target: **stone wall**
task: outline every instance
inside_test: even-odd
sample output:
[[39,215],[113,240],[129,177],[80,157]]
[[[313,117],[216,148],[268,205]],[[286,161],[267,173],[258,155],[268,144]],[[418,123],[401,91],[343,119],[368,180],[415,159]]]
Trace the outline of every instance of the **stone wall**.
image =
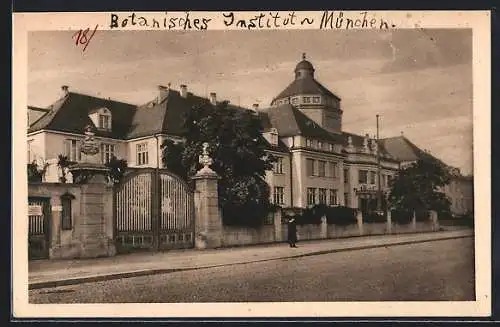
[[[50,199],[51,210],[48,221],[49,225],[49,259],[67,259],[93,257],[111,256],[115,254],[113,238],[113,196],[112,187],[98,181],[97,183],[91,183],[82,185],[61,183],[32,183],[28,185],[28,197],[40,197]],[[71,201],[71,216],[72,220],[71,229],[67,230],[62,230],[62,205],[61,198],[62,194],[70,194],[74,197]]]

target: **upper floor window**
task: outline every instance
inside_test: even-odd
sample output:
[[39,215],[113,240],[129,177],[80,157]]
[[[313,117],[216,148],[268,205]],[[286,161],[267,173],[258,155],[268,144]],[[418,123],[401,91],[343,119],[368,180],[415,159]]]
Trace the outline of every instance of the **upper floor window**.
[[376,173],[372,171],[371,173],[370,171],[370,184],[375,184],[376,182]]
[[274,161],[273,167],[274,173],[279,174],[283,174],[283,157],[277,157],[277,159],[275,163]]
[[65,156],[67,157],[69,161],[78,162],[76,161],[81,161],[80,141],[72,139],[73,140],[66,140],[65,143]]
[[146,143],[136,144],[136,159],[137,165],[144,165],[148,164],[148,144]]
[[109,163],[114,155],[115,150],[115,146],[112,144],[103,144],[105,143],[101,144],[101,162],[104,164]]
[[347,168],[343,170],[344,174],[344,183],[347,184],[349,183],[349,169]]
[[276,128],[271,128],[270,133],[270,143],[273,145],[277,145],[278,143],[278,132]]
[[318,161],[318,176],[323,177],[325,177],[326,173],[326,162],[324,161]]
[[319,141],[318,140],[317,147],[318,145],[318,149],[322,150],[323,148],[323,142]]
[[330,162],[330,177],[335,178],[339,177],[338,176],[338,163],[336,162]]
[[366,170],[359,170],[359,178],[358,180],[359,184],[367,184],[368,182],[368,171]]
[[312,159],[306,159],[306,165],[307,175],[310,176],[315,176],[315,167],[314,160]]
[[273,196],[274,204],[280,205],[284,204],[284,187],[279,186],[275,186],[277,187],[274,187],[274,192]]
[[320,97],[319,96],[315,96],[312,98],[313,102],[314,103],[320,103]]

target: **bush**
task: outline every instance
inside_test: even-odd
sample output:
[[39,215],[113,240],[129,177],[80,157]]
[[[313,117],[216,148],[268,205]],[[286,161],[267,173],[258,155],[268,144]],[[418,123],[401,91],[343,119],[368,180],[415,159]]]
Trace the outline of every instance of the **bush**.
[[425,221],[429,221],[430,217],[430,215],[429,211],[425,210],[419,210],[415,212],[416,221],[420,221],[421,222]]
[[321,224],[321,219],[325,214],[326,206],[324,205],[319,204],[314,206],[310,208],[303,209],[301,213],[296,217],[296,221],[298,225],[313,224]]
[[229,226],[237,226],[244,227],[257,228],[261,226],[265,223],[268,218],[268,216],[271,212],[275,212],[276,208],[272,206],[265,207],[261,205],[256,205],[252,203],[242,204],[244,205],[231,204],[227,203],[223,208],[221,208],[223,224]]
[[333,224],[337,225],[344,226],[357,223],[356,213],[355,209],[344,206],[338,206],[334,207],[328,207],[326,211],[326,217],[328,224]]
[[385,213],[381,214],[375,211],[373,211],[369,212],[363,213],[363,222],[368,223],[383,223],[387,221],[387,218]]
[[391,221],[397,224],[401,225],[408,224],[411,222],[413,213],[411,211],[403,210],[392,210],[391,213]]

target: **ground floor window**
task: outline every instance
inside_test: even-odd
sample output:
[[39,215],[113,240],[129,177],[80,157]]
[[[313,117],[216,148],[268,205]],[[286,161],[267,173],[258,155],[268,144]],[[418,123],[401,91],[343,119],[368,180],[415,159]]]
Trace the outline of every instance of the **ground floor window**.
[[329,192],[329,203],[332,207],[333,206],[338,204],[337,190],[333,189],[330,189]]
[[320,188],[319,191],[319,203],[322,204],[326,204],[327,196],[327,190],[323,188]]
[[307,188],[307,205],[314,205],[316,202],[316,189],[314,188]]

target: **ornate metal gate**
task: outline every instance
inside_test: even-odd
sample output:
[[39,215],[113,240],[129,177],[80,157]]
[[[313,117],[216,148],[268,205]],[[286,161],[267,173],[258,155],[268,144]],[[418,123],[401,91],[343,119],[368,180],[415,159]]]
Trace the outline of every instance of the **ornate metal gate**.
[[114,210],[115,238],[118,252],[128,252],[139,249],[147,249],[156,250],[180,248],[190,248],[194,246],[194,199],[193,192],[185,182],[177,176],[164,169],[133,169],[125,175],[121,183],[116,186],[114,194]]
[[28,257],[30,260],[35,259],[44,259],[49,257],[49,234],[50,200],[49,198],[29,197],[28,200]]

